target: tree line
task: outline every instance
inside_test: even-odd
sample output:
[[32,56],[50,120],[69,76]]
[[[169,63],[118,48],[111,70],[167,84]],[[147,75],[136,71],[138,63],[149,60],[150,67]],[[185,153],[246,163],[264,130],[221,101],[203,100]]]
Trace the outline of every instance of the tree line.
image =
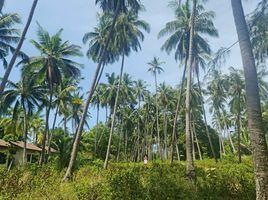
[[[0,92],[1,98],[1,132],[4,137],[15,137],[25,140],[25,146],[30,132],[34,141],[42,146],[40,165],[47,162],[51,145],[55,144],[56,137],[69,141],[70,157],[67,161],[68,165],[64,180],[71,177],[77,159],[79,147],[88,145],[93,146],[87,150],[96,158],[104,159],[104,168],[107,168],[109,159],[132,161],[140,161],[145,153],[151,158],[160,159],[187,159],[187,176],[192,180],[196,179],[194,163],[195,158],[214,157],[215,161],[227,154],[237,155],[241,163],[243,154],[252,154],[255,174],[257,200],[267,198],[268,172],[267,143],[265,136],[266,128],[267,88],[265,64],[267,57],[267,2],[262,0],[246,20],[241,0],[231,0],[232,7],[244,69],[239,71],[236,66],[230,68],[228,73],[224,73],[221,67],[226,59],[231,48],[222,48],[216,53],[212,52],[208,38],[220,36],[213,22],[216,13],[206,10],[203,2],[195,0],[171,1],[168,6],[174,11],[174,20],[167,22],[157,36],[166,39],[161,49],[169,54],[174,52],[174,58],[183,69],[181,81],[178,86],[174,87],[158,82],[158,78],[167,66],[159,58],[155,57],[147,63],[148,70],[154,77],[155,92],[148,92],[146,81],[133,79],[124,70],[126,58],[134,51],[140,51],[145,32],[150,32],[150,25],[139,17],[145,8],[139,0],[95,0],[101,11],[97,17],[97,24],[93,31],[86,33],[83,38],[84,44],[88,46],[87,57],[95,62],[97,67],[87,94],[82,94],[79,87],[82,65],[74,60],[82,55],[81,47],[61,39],[62,28],[52,36],[39,24],[37,31],[38,39],[29,41],[41,54],[30,57],[20,50],[31,22],[38,0],[34,0],[22,35],[14,26],[21,21],[18,14],[1,14],[0,23],[1,38],[2,42],[0,56],[6,70],[1,82]],[[107,74],[107,83],[100,82],[105,66],[121,61],[120,75]],[[7,79],[18,56],[20,60],[17,65],[21,67],[21,78],[16,84]],[[89,106],[96,106],[97,125],[88,132],[84,129],[93,114],[88,112]],[[208,126],[205,105],[206,101],[209,105],[209,110],[213,117],[213,127]],[[99,124],[99,108],[107,109],[107,121]],[[205,82],[201,81],[202,70],[206,71]],[[59,115],[62,119],[62,125],[55,125]],[[6,57],[11,53],[12,57],[9,63]],[[68,123],[72,124],[72,131],[68,130]],[[107,143],[103,154],[103,140]],[[54,116],[52,127],[48,122]],[[1,8],[5,1],[0,1]],[[61,143],[63,148],[68,143]],[[64,137],[58,136],[60,131]],[[55,115],[50,115],[54,109]],[[49,147],[46,153],[45,146]],[[57,127],[62,126],[62,131]],[[24,161],[26,155],[24,150]]]

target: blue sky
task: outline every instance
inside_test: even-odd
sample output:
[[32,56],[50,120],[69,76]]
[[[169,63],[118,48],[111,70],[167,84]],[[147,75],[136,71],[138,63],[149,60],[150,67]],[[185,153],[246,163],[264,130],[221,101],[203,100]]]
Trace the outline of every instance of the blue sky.
[[[85,33],[91,31],[96,24],[96,14],[99,10],[95,4],[95,0],[39,0],[32,23],[27,34],[27,39],[24,43],[22,50],[31,56],[38,53],[29,42],[30,39],[36,39],[36,31],[37,27],[36,22],[38,22],[48,31],[53,34],[61,28],[64,29],[62,36],[64,40],[68,40],[74,44],[81,45],[85,54],[87,47],[82,42],[82,38]],[[148,67],[146,63],[150,61],[154,56],[161,57],[159,58],[166,63],[163,66],[165,72],[159,76],[159,82],[165,82],[172,85],[178,84],[181,80],[181,69],[179,69],[179,64],[174,61],[174,54],[168,55],[159,49],[163,43],[164,39],[157,40],[157,33],[164,27],[165,23],[173,19],[174,17],[172,10],[167,7],[169,0],[141,0],[147,11],[141,14],[141,18],[147,21],[151,27],[151,33],[145,35],[145,40],[142,46],[142,51],[137,53],[133,53],[126,59],[125,72],[129,73],[135,80],[142,79],[146,81],[149,85],[153,86],[153,77],[147,71]],[[220,36],[218,39],[210,38],[208,40],[214,52],[221,47],[227,47],[234,43],[237,39],[232,13],[231,4],[231,0],[209,0],[205,5],[206,10],[213,10],[216,14],[215,25],[219,32]],[[32,1],[28,0],[6,0],[6,4],[2,12],[16,12],[22,17],[23,24],[17,27],[22,28],[28,16],[29,11],[31,7]],[[90,85],[96,65],[85,56],[77,61],[85,65],[82,73],[85,79],[80,83],[86,92]],[[241,68],[242,64],[238,44],[232,48],[230,56],[226,64],[226,69],[230,66]],[[244,9],[246,14],[253,10],[259,0],[249,0],[244,2]],[[111,66],[107,66],[105,72],[114,72],[119,73],[119,62]],[[15,68],[11,74],[10,79],[14,81],[19,80],[19,69]],[[92,110],[93,119],[88,123],[91,125],[95,123],[94,111]],[[0,74],[4,73],[3,68],[0,68]],[[104,117],[104,113],[102,113],[102,118]]]

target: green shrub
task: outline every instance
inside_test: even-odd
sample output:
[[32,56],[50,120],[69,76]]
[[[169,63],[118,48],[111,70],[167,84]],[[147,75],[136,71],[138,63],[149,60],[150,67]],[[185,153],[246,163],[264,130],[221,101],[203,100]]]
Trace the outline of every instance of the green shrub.
[[33,199],[70,200],[133,200],[188,200],[218,200],[233,199],[246,200],[255,199],[255,190],[253,169],[249,158],[243,158],[243,163],[239,164],[234,160],[228,158],[216,163],[212,160],[196,161],[196,172],[197,178],[195,183],[189,181],[185,175],[185,163],[180,163],[176,162],[171,165],[160,161],[152,162],[145,166],[140,163],[111,163],[108,170],[102,170],[102,161],[98,160],[77,170],[74,174],[73,179],[68,182],[62,182],[64,171],[60,172],[52,165],[46,165],[41,168],[36,165],[21,167],[14,169],[8,172],[4,169],[0,169],[0,200],[13,199],[22,199],[29,200]]

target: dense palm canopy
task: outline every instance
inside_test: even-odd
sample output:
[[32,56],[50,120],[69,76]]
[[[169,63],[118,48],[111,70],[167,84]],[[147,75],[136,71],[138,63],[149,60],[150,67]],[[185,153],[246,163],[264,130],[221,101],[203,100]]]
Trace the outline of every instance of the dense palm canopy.
[[[252,156],[256,173],[257,195],[265,194],[266,184],[261,183],[267,177],[267,137],[263,133],[267,133],[268,111],[268,89],[266,64],[268,52],[268,5],[266,0],[260,1],[255,10],[247,16],[247,24],[244,15],[241,0],[231,0],[240,46],[244,70],[240,70],[238,65],[230,68],[227,55],[235,44],[228,48],[221,47],[215,54],[208,38],[220,36],[214,24],[215,12],[206,10],[205,1],[191,0],[180,1],[174,0],[167,4],[174,14],[174,19],[165,23],[161,30],[157,30],[159,38],[166,39],[160,49],[168,54],[174,53],[175,61],[185,66],[179,86],[174,87],[174,80],[167,80],[173,84],[162,81],[163,65],[162,58],[156,56],[147,63],[143,63],[143,72],[149,72],[153,76],[153,90],[145,80],[138,78],[128,71],[129,64],[126,60],[142,50],[142,43],[150,32],[150,25],[140,17],[144,8],[141,0],[95,0],[95,4],[99,7],[96,27],[84,34],[82,41],[87,48],[85,54],[90,61],[98,64],[88,92],[84,90],[84,81],[90,74],[82,74],[81,58],[83,49],[62,38],[63,28],[52,35],[37,23],[37,39],[30,41],[31,47],[37,50],[35,56],[27,57],[23,52],[19,53],[23,60],[16,64],[21,68],[19,82],[7,80],[7,85],[0,99],[0,139],[11,140],[24,140],[24,163],[26,159],[26,143],[31,142],[43,147],[39,164],[55,163],[59,170],[68,166],[64,179],[70,178],[75,169],[90,163],[99,169],[102,164],[106,170],[109,161],[116,162],[140,162],[144,157],[150,160],[186,160],[186,174],[192,181],[195,177],[195,159],[223,159],[227,156],[234,161],[245,162],[244,156],[248,155]],[[18,14],[6,14],[0,12],[0,57],[4,67],[11,65],[7,61],[11,53],[15,55],[15,45],[20,41],[27,41],[16,27],[21,22]],[[120,74],[104,69],[110,65],[120,65]],[[203,172],[209,180],[213,177],[214,169]],[[51,157],[50,146],[59,151],[55,159]],[[200,72],[200,68],[209,69],[207,74]],[[169,63],[164,70],[168,72]],[[205,116],[208,111],[212,116]],[[88,111],[90,107],[97,109]],[[35,0],[33,10],[38,0]],[[177,168],[176,164],[171,166]]]
[[80,76],[80,72],[81,64],[78,63],[70,59],[70,57],[78,57],[82,55],[81,51],[79,46],[70,44],[68,41],[62,41],[61,37],[62,29],[58,31],[55,35],[50,36],[50,35],[42,26],[38,25],[37,35],[39,41],[31,40],[31,42],[36,49],[40,52],[40,56],[31,57],[22,61],[25,65],[22,70],[22,74],[33,73],[37,73],[38,77],[41,81],[46,81],[50,88],[54,85],[59,85],[63,77],[68,78],[77,78]]
[[122,12],[127,13],[127,11],[131,9],[133,11],[137,13],[142,7],[140,0],[104,0],[96,0],[95,3],[98,4],[103,11],[114,12],[114,13],[119,12],[117,13]]
[[[159,32],[158,37],[160,38],[168,35],[168,39],[164,43],[161,48],[161,50],[165,50],[169,55],[173,49],[175,52],[175,59],[182,61],[188,58],[189,41],[190,33],[190,20],[192,12],[190,6],[190,2],[187,0],[186,3],[181,6],[174,2],[169,5],[174,9],[176,19],[167,23],[163,29]],[[207,42],[203,37],[205,35],[216,37],[218,36],[218,32],[214,25],[212,20],[215,18],[215,13],[211,11],[204,11],[204,7],[202,5],[198,5],[196,11],[195,27],[194,46],[194,53],[196,60],[200,55],[200,53],[205,54],[210,54],[211,50]]]

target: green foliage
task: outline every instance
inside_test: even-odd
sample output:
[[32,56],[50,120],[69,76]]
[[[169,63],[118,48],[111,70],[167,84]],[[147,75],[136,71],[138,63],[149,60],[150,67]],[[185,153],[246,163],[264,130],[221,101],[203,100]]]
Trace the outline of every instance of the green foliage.
[[[97,150],[95,155],[93,156],[96,158],[104,160],[106,155],[107,147],[109,136],[109,127],[103,124],[99,124],[98,126],[93,127],[90,131],[82,135],[82,144],[84,152],[95,152],[95,141]],[[119,137],[115,130],[115,135],[114,133],[112,137],[111,154],[111,158],[115,158],[117,152],[117,148],[119,141]],[[94,157],[91,155],[87,155],[87,158],[92,157]]]
[[152,162],[145,166],[139,163],[111,163],[108,170],[100,170],[99,165],[103,164],[101,160],[97,160],[84,167],[81,168],[75,172],[73,179],[68,182],[62,182],[63,174],[50,165],[41,168],[36,165],[30,166],[23,168],[14,169],[9,172],[0,169],[0,199],[59,199],[74,200],[78,199],[101,200],[118,200],[122,199],[126,200],[130,199],[141,200],[161,200],[165,199],[170,200],[189,199],[193,200],[206,199],[220,200],[227,199],[241,199],[239,200],[255,199],[254,176],[250,158],[243,158],[243,164],[237,164],[232,158],[228,158],[216,163],[212,160],[205,160],[196,162],[196,167],[197,179],[194,183],[188,180],[185,175],[185,167],[184,163],[173,163],[172,165],[158,161]]

